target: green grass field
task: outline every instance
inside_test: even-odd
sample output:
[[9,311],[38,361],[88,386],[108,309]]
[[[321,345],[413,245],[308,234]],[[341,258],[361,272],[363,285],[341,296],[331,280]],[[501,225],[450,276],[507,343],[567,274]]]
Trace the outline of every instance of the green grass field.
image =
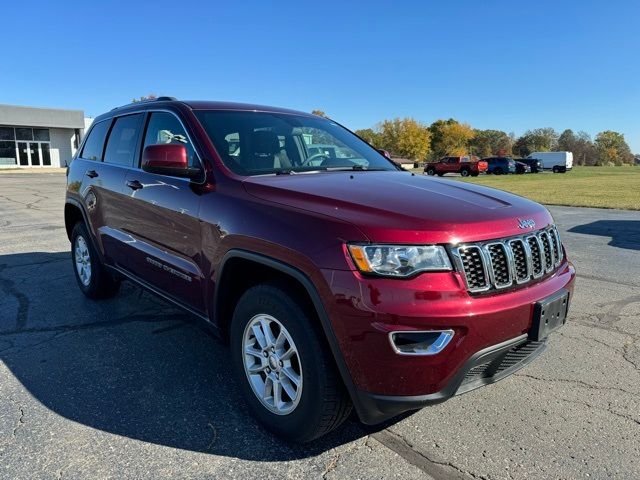
[[508,191],[531,199],[544,204],[623,209],[640,210],[640,167],[576,167],[571,171],[565,174],[542,173],[538,174],[512,175],[495,176],[491,175],[483,175],[473,178],[467,178],[447,176],[445,178],[484,185]]

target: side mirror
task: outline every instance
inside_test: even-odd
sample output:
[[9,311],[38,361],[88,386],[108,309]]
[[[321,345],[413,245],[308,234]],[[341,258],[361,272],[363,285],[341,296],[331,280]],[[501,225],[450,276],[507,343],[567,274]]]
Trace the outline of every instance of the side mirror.
[[389,152],[383,149],[378,149],[378,152],[388,159],[392,160],[391,159],[391,156]]
[[142,170],[151,173],[180,177],[192,178],[200,174],[201,169],[197,168],[189,167],[187,151],[185,146],[180,144],[157,144],[148,146],[144,149],[142,157]]

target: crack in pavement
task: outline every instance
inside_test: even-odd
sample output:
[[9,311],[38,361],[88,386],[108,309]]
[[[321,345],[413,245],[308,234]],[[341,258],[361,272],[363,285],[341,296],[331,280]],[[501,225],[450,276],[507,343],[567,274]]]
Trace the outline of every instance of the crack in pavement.
[[585,401],[576,400],[572,400],[560,397],[556,397],[561,401],[574,404],[586,406],[586,407],[597,410],[600,410],[621,418],[625,419],[634,423],[640,426],[640,420],[636,419],[629,415],[624,414],[614,411],[609,408],[602,406],[594,405],[589,403]]
[[630,346],[635,344],[635,342],[627,343],[622,344],[622,348],[617,348],[614,346],[595,338],[587,336],[583,336],[582,338],[579,338],[569,335],[565,332],[558,332],[560,336],[574,340],[579,342],[586,341],[590,341],[608,348],[620,355],[620,357],[636,369],[639,369],[639,365],[632,360],[627,357],[629,354],[627,350]]
[[635,303],[640,302],[640,295],[635,294],[613,302],[604,304],[603,306],[610,306],[610,309],[606,313],[602,314],[596,314],[596,317],[600,318],[601,322],[607,324],[613,324],[617,323],[620,319],[621,313],[628,305]]
[[590,318],[589,315],[579,314],[573,314],[570,322],[571,324],[583,326],[600,330],[608,332],[612,332],[630,337],[634,339],[640,339],[640,334],[634,334],[630,332],[624,330],[614,325],[607,324],[603,324],[598,321],[595,321]]
[[[40,262],[21,263],[13,264],[4,264],[0,266],[4,270],[8,270],[16,268],[34,266],[38,266],[50,264],[58,262],[65,262],[69,261],[69,258],[55,258],[48,260],[44,260]],[[50,255],[56,255],[60,253],[70,253],[68,252],[57,252]]]
[[[464,479],[469,477],[479,479],[488,479],[488,477],[465,470],[450,462],[446,461],[437,460],[418,450],[405,438],[398,434],[386,429],[372,435],[371,437],[387,448],[394,452],[410,464],[416,467],[436,480],[457,480]],[[451,469],[455,470],[453,473]]]
[[532,379],[543,382],[552,382],[567,383],[579,385],[583,386],[583,387],[595,390],[608,390],[622,392],[632,396],[640,397],[640,393],[633,392],[617,387],[611,387],[599,386],[587,383],[581,380],[565,379],[557,379],[545,378],[536,376],[526,373],[517,373],[519,372],[513,374],[514,377],[520,377]]
[[18,409],[20,413],[12,432],[12,436],[15,437],[17,433],[18,429],[24,425],[24,418],[25,412],[24,414],[24,409],[21,405]]
[[[325,480],[328,474],[334,470],[337,466],[341,458],[346,455],[359,448],[361,445],[355,442],[346,448],[336,453],[336,455],[327,463],[323,472],[320,477]],[[366,444],[366,439],[365,441],[362,445]]]
[[0,267],[0,289],[4,291],[8,295],[16,300],[18,304],[18,307],[16,315],[16,330],[20,330],[25,327],[28,319],[28,314],[30,302],[27,296],[23,293],[16,289],[13,281],[2,276],[2,272],[6,269],[7,265],[3,263]]
[[[13,355],[32,348],[51,342],[63,334],[98,328],[103,328],[123,325],[136,322],[151,323],[156,323],[176,320],[176,314],[166,315],[140,314],[136,315],[128,315],[115,319],[103,320],[84,324],[62,325],[52,327],[34,328],[0,332],[0,337],[16,335],[47,333],[56,333],[43,341],[35,344],[19,347],[12,345],[0,351],[0,354],[9,355]],[[183,321],[187,322],[189,317],[185,315]],[[10,350],[17,348],[14,352]]]
[[636,288],[640,287],[640,285],[634,283],[617,280],[608,279],[603,277],[601,277],[594,275],[579,273],[575,275],[579,278],[584,278],[599,281],[606,283],[616,284],[618,285],[635,287]]

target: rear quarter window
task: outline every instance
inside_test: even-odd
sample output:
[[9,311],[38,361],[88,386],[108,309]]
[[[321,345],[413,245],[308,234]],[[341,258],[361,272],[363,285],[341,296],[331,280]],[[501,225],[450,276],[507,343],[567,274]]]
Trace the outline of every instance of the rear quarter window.
[[104,145],[105,140],[110,124],[110,120],[105,120],[93,125],[89,132],[80,157],[89,160],[102,161],[103,157]]

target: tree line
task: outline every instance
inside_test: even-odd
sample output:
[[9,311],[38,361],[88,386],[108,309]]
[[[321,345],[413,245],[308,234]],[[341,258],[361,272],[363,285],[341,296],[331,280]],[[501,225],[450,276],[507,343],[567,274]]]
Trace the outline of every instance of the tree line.
[[578,165],[614,165],[633,164],[634,158],[623,134],[609,130],[598,133],[593,140],[588,133],[581,131],[576,133],[569,128],[559,134],[552,128],[540,128],[529,130],[517,138],[513,133],[490,129],[486,130],[472,128],[469,124],[459,122],[454,119],[436,121],[428,125],[411,118],[396,118],[391,120],[384,120],[372,128],[358,130],[354,132],[376,148],[389,151],[392,155],[419,161],[437,159],[445,156],[468,155],[476,155],[480,158],[495,155],[523,157],[537,151],[571,151],[574,155],[574,162]]

